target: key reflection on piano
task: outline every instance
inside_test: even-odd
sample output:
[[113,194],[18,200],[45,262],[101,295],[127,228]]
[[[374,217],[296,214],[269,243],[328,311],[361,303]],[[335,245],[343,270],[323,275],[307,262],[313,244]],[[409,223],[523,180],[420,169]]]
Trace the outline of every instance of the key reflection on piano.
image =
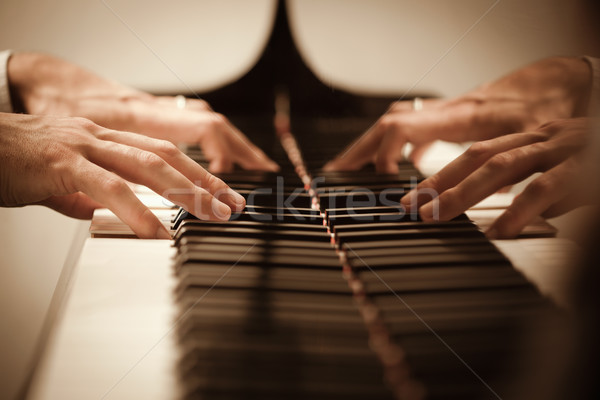
[[[420,173],[407,163],[398,176],[376,176],[369,172],[314,174],[317,185],[307,192],[303,178],[284,172],[282,181],[269,174],[233,173],[222,177],[247,197],[249,203],[244,213],[232,216],[231,222],[202,222],[183,212],[175,219],[176,271],[180,282],[177,292],[183,320],[179,334],[184,355],[179,366],[187,398],[455,398],[502,397],[514,388],[514,377],[519,374],[520,334],[524,322],[549,310],[548,304],[464,215],[448,222],[424,223],[414,216],[404,214],[398,202],[401,193]],[[379,195],[387,189],[392,193],[383,203]],[[295,194],[286,204],[281,200]]]

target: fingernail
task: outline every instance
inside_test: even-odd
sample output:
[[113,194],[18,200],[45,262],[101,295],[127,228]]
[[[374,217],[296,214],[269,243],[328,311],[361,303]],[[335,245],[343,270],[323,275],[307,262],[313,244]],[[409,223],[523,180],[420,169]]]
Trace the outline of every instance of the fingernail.
[[414,197],[414,191],[411,190],[400,199],[400,203],[404,206],[407,211],[409,211],[410,210],[413,203]]
[[422,219],[428,221],[432,220],[433,218],[433,207],[431,202],[426,204],[419,208],[419,213]]
[[491,240],[499,238],[498,237],[498,231],[494,228],[490,228],[485,232],[485,236],[489,239]]
[[155,237],[159,239],[163,239],[170,240],[171,238],[171,236],[164,226],[162,226],[157,229],[157,231]]
[[280,169],[280,167],[276,162],[272,161],[271,162],[271,170],[274,172],[278,172]]
[[229,220],[231,214],[231,210],[229,206],[215,198],[213,198],[212,201],[212,206],[213,214],[219,219],[224,221]]
[[235,204],[236,208],[236,209],[240,210],[244,208],[246,204],[246,202],[243,196],[236,192],[232,189],[228,189],[227,194],[231,201],[231,203]]

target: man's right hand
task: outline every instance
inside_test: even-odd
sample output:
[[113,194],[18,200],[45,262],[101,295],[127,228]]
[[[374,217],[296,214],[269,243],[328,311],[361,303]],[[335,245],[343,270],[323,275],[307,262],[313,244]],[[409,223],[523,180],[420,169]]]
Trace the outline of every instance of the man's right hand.
[[77,218],[91,218],[94,208],[108,207],[141,238],[170,238],[169,233],[147,207],[143,205],[130,188],[128,181],[144,185],[203,219],[218,220],[228,220],[232,210],[238,211],[244,208],[245,202],[242,196],[232,190],[222,181],[209,173],[178,150],[176,146],[167,141],[154,139],[138,134],[108,129],[97,125],[87,119],[0,113],[0,206],[21,206],[29,204],[44,204],[64,214]]

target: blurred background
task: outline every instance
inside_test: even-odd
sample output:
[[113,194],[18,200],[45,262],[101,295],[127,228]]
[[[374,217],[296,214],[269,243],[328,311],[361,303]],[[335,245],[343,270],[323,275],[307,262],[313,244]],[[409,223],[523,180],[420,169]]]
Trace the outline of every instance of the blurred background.
[[[287,0],[287,10],[292,36],[304,61],[317,77],[328,86],[356,94],[397,97],[420,93],[442,96],[454,96],[529,62],[552,55],[599,55],[594,25],[585,0],[421,0]],[[157,94],[169,94],[212,91],[237,80],[252,68],[264,50],[273,26],[277,5],[277,0],[175,0],[168,2],[156,0],[3,0],[0,4],[0,49],[47,52],[84,66],[102,75]],[[29,207],[18,209],[0,209],[0,398],[14,398],[32,364],[36,342],[63,266],[76,258],[79,240],[90,223],[73,220],[41,207]]]

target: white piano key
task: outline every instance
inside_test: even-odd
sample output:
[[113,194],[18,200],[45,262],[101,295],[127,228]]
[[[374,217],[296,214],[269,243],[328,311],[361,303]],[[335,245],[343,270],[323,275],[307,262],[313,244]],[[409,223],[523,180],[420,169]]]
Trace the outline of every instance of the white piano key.
[[175,366],[178,355],[175,338],[174,321],[176,310],[172,297],[175,280],[170,269],[174,250],[169,241],[113,239],[87,239],[71,282],[66,301],[58,317],[58,323],[48,342],[47,351],[35,376],[29,398],[33,400],[50,399],[90,399],[94,398],[127,399],[135,398],[156,399],[176,398],[178,389]]

